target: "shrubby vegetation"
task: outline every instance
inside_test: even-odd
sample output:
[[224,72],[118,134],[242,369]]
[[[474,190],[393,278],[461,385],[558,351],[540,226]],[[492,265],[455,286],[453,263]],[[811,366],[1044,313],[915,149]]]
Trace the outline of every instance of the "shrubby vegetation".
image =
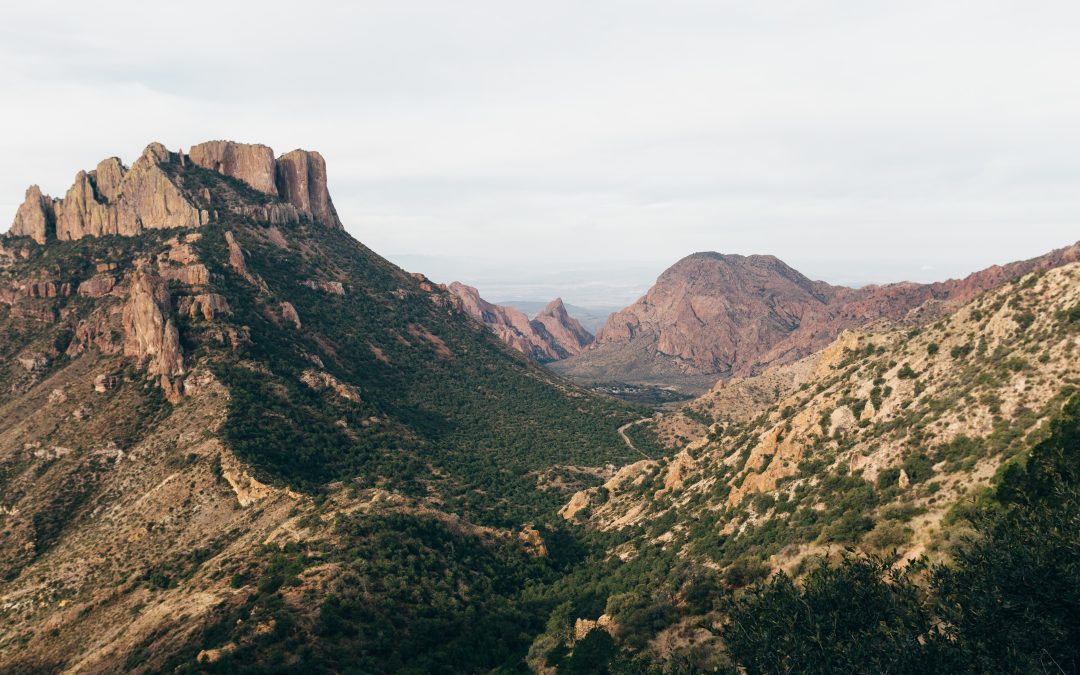
[[921,562],[898,568],[891,559],[849,556],[836,568],[823,563],[798,586],[784,573],[731,602],[722,634],[733,662],[749,673],[798,672],[960,672],[983,673],[1078,672],[1080,664],[1080,494],[1080,394],[1070,400],[1048,437],[1033,449],[1025,469],[1014,463],[1001,481],[992,500],[974,516],[981,535],[959,549],[953,563],[927,571]]

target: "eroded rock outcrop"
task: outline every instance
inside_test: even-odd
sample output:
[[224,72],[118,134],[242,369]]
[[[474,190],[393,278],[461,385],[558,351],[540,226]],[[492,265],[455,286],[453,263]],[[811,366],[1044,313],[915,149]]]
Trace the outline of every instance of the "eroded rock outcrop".
[[539,323],[551,337],[557,349],[565,354],[562,358],[579,353],[594,341],[594,336],[590,333],[575,319],[569,315],[561,298],[557,298],[550,303],[531,321],[535,324]]
[[178,330],[171,314],[170,296],[164,280],[140,266],[134,273],[130,287],[128,300],[123,310],[122,321],[124,332],[124,354],[145,364],[148,374],[158,376],[161,385],[170,401],[177,402],[182,396],[182,377],[185,371]]
[[205,293],[191,296],[183,296],[178,302],[178,312],[193,319],[201,318],[207,321],[211,321],[217,317],[231,314],[231,310],[225,297],[215,293]]
[[73,240],[88,236],[117,235],[134,235],[148,229],[197,227],[208,222],[209,215],[193,205],[159,165],[172,160],[170,153],[160,143],[151,143],[128,171],[116,157],[104,160],[92,171],[80,171],[63,199],[57,200],[42,194],[36,185],[27,190],[25,202],[19,207],[11,232],[30,236],[40,243],[45,243],[48,239]]
[[18,209],[10,231],[12,235],[28,236],[34,239],[38,244],[44,244],[48,238],[55,235],[55,211],[53,200],[45,196],[37,185],[32,185],[27,189],[24,202]]
[[318,223],[330,227],[343,229],[327,187],[327,172],[324,158],[318,152],[296,149],[277,158],[276,175],[276,183],[279,196]]
[[305,217],[321,225],[341,229],[342,225],[328,191],[325,159],[317,152],[297,149],[276,158],[269,146],[225,141],[209,141],[191,147],[190,154],[170,153],[161,143],[151,143],[128,170],[117,157],[105,159],[91,171],[79,171],[63,199],[54,199],[42,193],[36,185],[29,188],[15,216],[10,232],[15,235],[29,236],[41,245],[50,239],[73,240],[89,236],[117,235],[132,236],[148,229],[200,227],[210,220],[210,212],[196,205],[208,205],[214,197],[208,187],[193,188],[182,179],[190,163],[239,180],[272,198],[265,203],[228,203],[227,208],[257,220],[276,225],[295,224]]
[[189,152],[190,160],[200,166],[243,181],[260,192],[274,196],[278,196],[276,180],[276,163],[272,148],[259,144],[247,144],[221,140],[205,142],[192,147]]

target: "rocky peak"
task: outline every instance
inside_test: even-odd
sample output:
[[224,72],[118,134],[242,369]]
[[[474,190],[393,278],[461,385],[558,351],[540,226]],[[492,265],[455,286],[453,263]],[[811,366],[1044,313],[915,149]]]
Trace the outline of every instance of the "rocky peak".
[[593,336],[581,326],[579,322],[568,315],[560,298],[553,301],[533,320],[516,308],[491,303],[483,299],[476,288],[454,281],[447,289],[460,299],[462,310],[488,328],[511,347],[538,361],[554,361],[579,353],[583,348],[592,342]]
[[540,325],[553,339],[560,350],[566,354],[562,358],[579,353],[586,347],[593,342],[594,336],[583,327],[578,320],[569,315],[561,298],[557,298],[552,301],[533,319],[532,323]]
[[197,206],[206,200],[204,193],[193,194],[176,175],[182,175],[188,159],[195,165],[238,179],[274,199],[269,203],[234,204],[229,207],[255,218],[278,224],[295,222],[303,215],[324,226],[341,229],[342,225],[328,191],[325,161],[318,152],[295,150],[276,158],[269,146],[220,140],[202,143],[192,147],[189,154],[171,152],[161,143],[151,143],[128,170],[117,157],[106,158],[91,171],[79,171],[63,199],[53,199],[34,186],[29,188],[12,224],[11,234],[31,237],[41,245],[50,239],[73,240],[88,236],[122,235],[131,237],[149,229],[200,227],[209,221],[210,213]]
[[667,269],[642,299],[609,317],[589,350],[557,366],[561,373],[585,381],[667,382],[695,390],[709,377],[749,376],[772,365],[792,362],[828,345],[842,331],[880,320],[930,322],[973,296],[1032,271],[1053,268],[1080,259],[1080,243],[1033,259],[995,266],[961,279],[928,284],[898,283],[852,289],[811,280],[772,255],[742,256],[710,252],[690,254]]
[[38,185],[32,185],[26,190],[24,202],[18,209],[10,231],[12,235],[29,236],[40,244],[44,244],[49,237],[55,236],[55,213],[53,200],[44,195]]

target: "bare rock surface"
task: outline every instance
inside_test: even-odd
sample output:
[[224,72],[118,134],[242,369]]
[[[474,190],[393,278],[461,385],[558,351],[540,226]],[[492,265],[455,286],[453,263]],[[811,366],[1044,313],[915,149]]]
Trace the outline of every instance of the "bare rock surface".
[[147,364],[147,373],[160,377],[161,384],[170,400],[178,400],[182,395],[182,377],[185,371],[182,351],[177,328],[172,316],[169,292],[163,279],[140,267],[134,273],[127,303],[123,311],[124,343],[124,354]]
[[579,353],[592,341],[592,335],[581,326],[579,322],[568,315],[561,299],[554,300],[531,321],[526,314],[512,307],[493,304],[483,299],[476,288],[455,281],[447,289],[460,300],[460,309],[487,327],[509,346],[538,361],[554,361]]

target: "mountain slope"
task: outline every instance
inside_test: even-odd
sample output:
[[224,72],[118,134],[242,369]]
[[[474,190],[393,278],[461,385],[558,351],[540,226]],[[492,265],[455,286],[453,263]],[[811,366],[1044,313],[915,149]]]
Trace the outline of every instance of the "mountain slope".
[[[845,333],[823,352],[717,388],[685,409],[646,423],[649,431],[662,438],[672,418],[685,417],[707,429],[694,441],[676,444],[668,457],[628,464],[603,486],[581,491],[562,508],[563,516],[604,534],[612,561],[602,595],[581,618],[603,621],[623,647],[644,649],[661,658],[689,658],[702,668],[724,661],[718,635],[719,605],[710,600],[781,569],[800,575],[815,556],[835,554],[850,546],[866,552],[947,560],[973,533],[962,518],[983,501],[987,488],[1022,467],[1028,450],[1048,434],[1048,423],[1080,388],[1080,262],[1025,276],[970,301],[951,314],[921,328]],[[552,649],[557,641],[549,634],[533,645],[538,651]],[[585,577],[565,582],[587,586]]]
[[718,379],[756,374],[771,365],[792,362],[824,347],[845,329],[861,327],[879,320],[906,320],[917,326],[935,319],[978,294],[1024,274],[1080,260],[1080,242],[1037,258],[984,269],[963,279],[929,284],[901,283],[852,289],[810,280],[772,256],[746,256],[699,253],[686,257],[664,272],[643,299],[612,315],[597,335],[595,345],[578,356],[553,366],[554,370],[584,383],[615,381],[649,384],[672,384],[700,394]]
[[575,389],[514,353],[460,310],[454,296],[393,266],[343,232],[326,190],[325,166],[317,154],[298,150],[276,158],[267,147],[213,141],[179,154],[154,143],[130,169],[111,159],[80,175],[62,202],[31,192],[10,234],[0,239],[0,562],[0,669],[9,672],[198,670],[197,661],[257,672],[293,667],[334,670],[349,662],[366,671],[427,671],[434,663],[464,671],[519,667],[531,635],[542,630],[547,604],[519,600],[527,584],[555,578],[580,557],[579,546],[550,516],[568,491],[601,481],[607,466],[631,456],[616,430],[637,412]]

